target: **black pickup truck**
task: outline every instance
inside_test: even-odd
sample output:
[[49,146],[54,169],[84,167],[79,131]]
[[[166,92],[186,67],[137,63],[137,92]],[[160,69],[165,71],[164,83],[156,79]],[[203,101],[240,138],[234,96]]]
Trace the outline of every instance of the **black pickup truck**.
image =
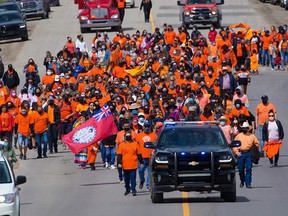
[[242,144],[238,141],[233,141],[229,146],[222,131],[217,122],[167,122],[162,130],[156,143],[145,142],[145,147],[154,149],[153,153],[150,160],[150,172],[151,178],[150,183],[151,199],[153,203],[158,203],[163,202],[163,193],[174,191],[196,191],[200,192],[207,191],[209,192],[213,190],[220,191],[221,197],[228,202],[236,202],[236,184],[235,173],[236,159],[231,149],[233,147],[237,147]]

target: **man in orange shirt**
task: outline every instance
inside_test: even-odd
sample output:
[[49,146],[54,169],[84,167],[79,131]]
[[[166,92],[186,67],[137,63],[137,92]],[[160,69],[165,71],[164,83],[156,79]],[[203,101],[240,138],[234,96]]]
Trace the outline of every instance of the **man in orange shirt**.
[[255,110],[256,116],[255,120],[256,128],[257,126],[259,130],[260,142],[260,153],[264,156],[263,148],[265,143],[264,142],[262,132],[263,134],[263,127],[266,121],[268,121],[269,111],[272,110],[275,114],[275,118],[277,119],[276,109],[274,105],[271,103],[269,103],[269,100],[267,95],[264,95],[261,97],[262,101],[263,102],[257,105]]
[[117,4],[120,17],[121,23],[123,22],[125,13],[125,6],[126,0],[117,0]]
[[147,190],[149,189],[150,179],[150,171],[149,160],[152,150],[153,149],[148,149],[144,147],[145,142],[153,142],[157,140],[157,135],[153,132],[152,131],[152,125],[147,121],[145,122],[144,123],[144,128],[143,132],[139,133],[137,137],[138,137],[140,148],[143,160],[143,168],[141,165],[138,169],[138,171],[140,179],[139,189],[142,189],[145,182],[145,172],[147,169],[147,173],[146,186]]
[[58,106],[54,103],[54,98],[50,96],[48,99],[48,105],[44,107],[44,111],[48,114],[49,118],[48,133],[48,137],[49,147],[50,153],[53,153],[53,146],[56,154],[58,151],[58,143],[57,145],[58,137],[58,126],[60,123],[61,122],[60,117],[60,110]]
[[9,139],[9,143],[11,143],[12,139],[12,133],[14,125],[14,117],[12,113],[10,112],[9,111],[6,104],[5,104],[1,106],[0,123],[0,137],[2,141],[4,137],[7,137]]
[[117,161],[118,167],[123,169],[124,175],[125,186],[126,190],[124,194],[126,196],[130,193],[130,189],[132,189],[132,196],[136,196],[137,191],[136,190],[136,171],[138,167],[138,161],[139,161],[141,165],[139,166],[143,167],[143,161],[138,142],[134,141],[133,141],[131,132],[126,132],[124,136],[124,142],[120,143],[119,148],[117,154]]
[[[22,107],[21,111],[22,112],[18,114],[15,119],[15,138],[17,135],[18,139],[18,143],[20,152],[20,157],[21,161],[22,159],[26,160],[27,157],[26,157],[28,142],[29,137],[30,139],[30,131],[32,135],[33,133],[33,117],[30,115],[28,115],[28,110],[24,107]],[[23,148],[24,150],[24,155],[23,152]]]
[[270,33],[268,29],[267,31],[266,29],[265,34],[261,39],[262,43],[262,53],[261,62],[262,66],[265,66],[266,64],[266,57],[267,59],[267,66],[269,66],[270,59],[269,54],[269,47],[270,43],[273,39],[270,35]]
[[37,158],[42,158],[42,142],[43,144],[43,157],[46,158],[47,158],[47,146],[48,138],[47,133],[48,129],[49,117],[47,113],[45,112],[44,111],[42,106],[38,106],[37,108],[37,112],[34,115],[34,131],[36,139],[37,145],[38,145],[37,150],[38,150],[38,154]]

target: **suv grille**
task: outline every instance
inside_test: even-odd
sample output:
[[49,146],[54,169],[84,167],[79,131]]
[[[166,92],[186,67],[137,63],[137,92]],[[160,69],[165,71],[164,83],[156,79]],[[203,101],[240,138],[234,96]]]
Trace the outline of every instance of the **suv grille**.
[[188,156],[187,157],[179,155],[178,156],[178,170],[179,172],[184,171],[207,171],[211,170],[211,155],[209,154],[204,155],[198,154],[192,154]]
[[33,9],[37,7],[37,3],[33,1],[29,2],[23,2],[23,8],[25,9],[29,9],[33,8]]
[[211,9],[205,8],[196,8],[193,10],[196,12],[192,14],[199,15],[205,15],[203,16],[208,15],[209,15],[210,12],[211,14]]
[[96,18],[108,18],[108,12],[107,8],[93,8],[95,9],[91,9],[91,17]]

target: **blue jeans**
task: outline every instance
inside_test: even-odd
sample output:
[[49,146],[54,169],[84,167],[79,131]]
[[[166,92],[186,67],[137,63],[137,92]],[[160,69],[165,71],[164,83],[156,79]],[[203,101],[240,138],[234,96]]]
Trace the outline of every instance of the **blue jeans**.
[[284,69],[285,63],[287,66],[288,62],[288,50],[284,50],[286,51],[281,51],[281,69]]
[[141,185],[142,184],[146,183],[145,182],[145,171],[147,170],[146,186],[147,187],[149,187],[150,181],[150,173],[149,158],[144,158],[143,161],[143,169],[140,165],[139,163],[138,171]]
[[[251,185],[252,179],[252,161],[250,153],[250,151],[249,151],[245,153],[243,152],[241,157],[238,157],[238,167],[241,184],[245,182],[246,186],[249,185]],[[246,170],[246,176],[245,173],[245,168]]]
[[26,147],[28,146],[28,141],[29,137],[27,137],[20,133],[18,133],[18,142],[19,146]]
[[114,165],[115,161],[115,151],[116,147],[115,146],[113,147],[106,147],[102,146],[104,147],[106,162],[108,162],[109,165]]
[[263,153],[264,153],[263,148],[265,143],[262,137],[263,131],[263,125],[258,125],[259,133],[260,139],[259,137],[260,143],[260,152]]
[[[136,170],[138,169],[134,169],[132,170],[123,170],[124,174],[124,178],[126,191],[130,191],[131,188],[133,193],[134,192],[136,191]],[[131,186],[130,188],[130,184],[131,182]]]
[[262,63],[261,61],[262,65],[265,65],[266,63],[266,57],[267,59],[267,65],[269,65],[269,54],[268,50],[263,49],[262,52]]
[[275,57],[274,59],[272,55],[270,55],[271,68],[274,69],[274,65],[275,67],[274,63]]
[[105,163],[106,161],[106,153],[104,145],[101,143],[100,144],[100,149],[102,162]]
[[37,134],[35,134],[35,136],[38,147],[37,150],[38,148],[38,156],[41,156],[42,154],[42,142],[43,144],[43,156],[45,156],[47,152],[47,144],[48,140],[47,131],[45,131],[45,132]]

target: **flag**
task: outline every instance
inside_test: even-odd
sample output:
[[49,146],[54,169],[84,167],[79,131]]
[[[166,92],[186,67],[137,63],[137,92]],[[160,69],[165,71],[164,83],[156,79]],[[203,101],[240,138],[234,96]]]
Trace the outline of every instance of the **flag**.
[[66,135],[64,135],[62,139],[64,143],[68,145],[73,153],[76,154],[87,147],[109,136],[116,134],[118,130],[115,124],[113,116],[107,104],[105,104],[97,113],[84,123]]

